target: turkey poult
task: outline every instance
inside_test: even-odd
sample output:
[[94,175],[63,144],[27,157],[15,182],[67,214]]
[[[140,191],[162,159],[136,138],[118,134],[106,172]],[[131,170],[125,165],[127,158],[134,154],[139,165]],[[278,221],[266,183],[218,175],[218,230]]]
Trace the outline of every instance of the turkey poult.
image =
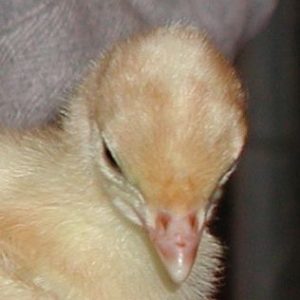
[[28,132],[1,130],[0,143],[0,299],[115,300],[149,300],[211,299],[215,289],[222,251],[220,244],[208,231],[207,224],[221,188],[234,168],[243,146],[246,133],[244,110],[244,94],[234,70],[202,34],[191,28],[173,26],[152,31],[122,42],[104,55],[76,91],[63,115],[60,126],[51,126]]

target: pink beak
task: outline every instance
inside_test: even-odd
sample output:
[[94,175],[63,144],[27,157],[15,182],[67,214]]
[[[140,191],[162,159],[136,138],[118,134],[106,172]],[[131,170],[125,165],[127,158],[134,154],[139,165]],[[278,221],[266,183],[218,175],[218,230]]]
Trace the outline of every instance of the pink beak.
[[156,214],[156,220],[154,228],[150,228],[149,231],[150,237],[158,253],[170,276],[175,283],[182,283],[189,275],[193,266],[197,253],[199,243],[203,231],[204,223],[204,217],[201,221],[194,212],[187,215],[183,216],[162,212]]

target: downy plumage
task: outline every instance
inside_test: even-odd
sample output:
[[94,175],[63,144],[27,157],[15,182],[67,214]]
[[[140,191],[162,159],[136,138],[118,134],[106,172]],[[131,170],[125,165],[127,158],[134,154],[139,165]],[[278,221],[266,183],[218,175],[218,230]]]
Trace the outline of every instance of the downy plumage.
[[234,70],[202,33],[190,28],[172,26],[157,29],[122,42],[109,51],[97,62],[71,99],[60,128],[47,127],[26,132],[16,132],[2,129],[0,140],[0,299],[116,300],[120,299],[179,300],[211,299],[217,280],[216,276],[221,267],[219,260],[223,249],[206,227],[220,189],[234,168],[243,146],[246,133],[244,110],[244,94]]

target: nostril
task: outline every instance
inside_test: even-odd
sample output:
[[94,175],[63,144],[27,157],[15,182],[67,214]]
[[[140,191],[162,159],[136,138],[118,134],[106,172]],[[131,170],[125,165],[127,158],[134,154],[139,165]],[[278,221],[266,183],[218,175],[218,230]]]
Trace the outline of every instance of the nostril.
[[170,217],[166,214],[160,214],[157,218],[157,224],[159,229],[163,231],[167,231],[167,230],[169,226],[170,221]]
[[197,231],[198,229],[198,222],[197,218],[195,214],[191,214],[189,217],[189,221],[191,228],[193,231]]

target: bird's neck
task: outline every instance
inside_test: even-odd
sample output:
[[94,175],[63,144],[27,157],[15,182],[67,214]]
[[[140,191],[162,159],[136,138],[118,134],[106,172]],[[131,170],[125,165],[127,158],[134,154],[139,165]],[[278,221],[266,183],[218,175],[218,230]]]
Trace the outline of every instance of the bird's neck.
[[[128,299],[132,300],[149,299],[157,300],[170,299],[175,300],[184,299],[193,300],[206,298],[211,288],[211,281],[218,265],[216,257],[220,251],[220,246],[206,233],[199,252],[199,258],[189,279],[180,286],[176,286],[170,281],[144,231],[128,221],[114,209],[106,195],[102,192],[101,181],[90,173],[87,168],[81,168],[73,169],[74,164],[79,161],[68,161],[66,157],[61,161],[67,162],[58,173],[54,163],[47,163],[45,168],[37,168],[32,176],[27,176],[19,182],[21,197],[22,201],[8,202],[10,191],[1,198],[1,241],[8,244],[7,249],[3,246],[3,252],[12,253],[10,259],[16,267],[14,271],[18,277],[26,281],[30,280],[44,289],[53,291],[58,294],[58,299],[71,300],[109,300]],[[43,180],[41,185],[40,175],[49,180]],[[198,298],[200,293],[204,294],[202,298]],[[10,236],[14,236],[13,242]]]

